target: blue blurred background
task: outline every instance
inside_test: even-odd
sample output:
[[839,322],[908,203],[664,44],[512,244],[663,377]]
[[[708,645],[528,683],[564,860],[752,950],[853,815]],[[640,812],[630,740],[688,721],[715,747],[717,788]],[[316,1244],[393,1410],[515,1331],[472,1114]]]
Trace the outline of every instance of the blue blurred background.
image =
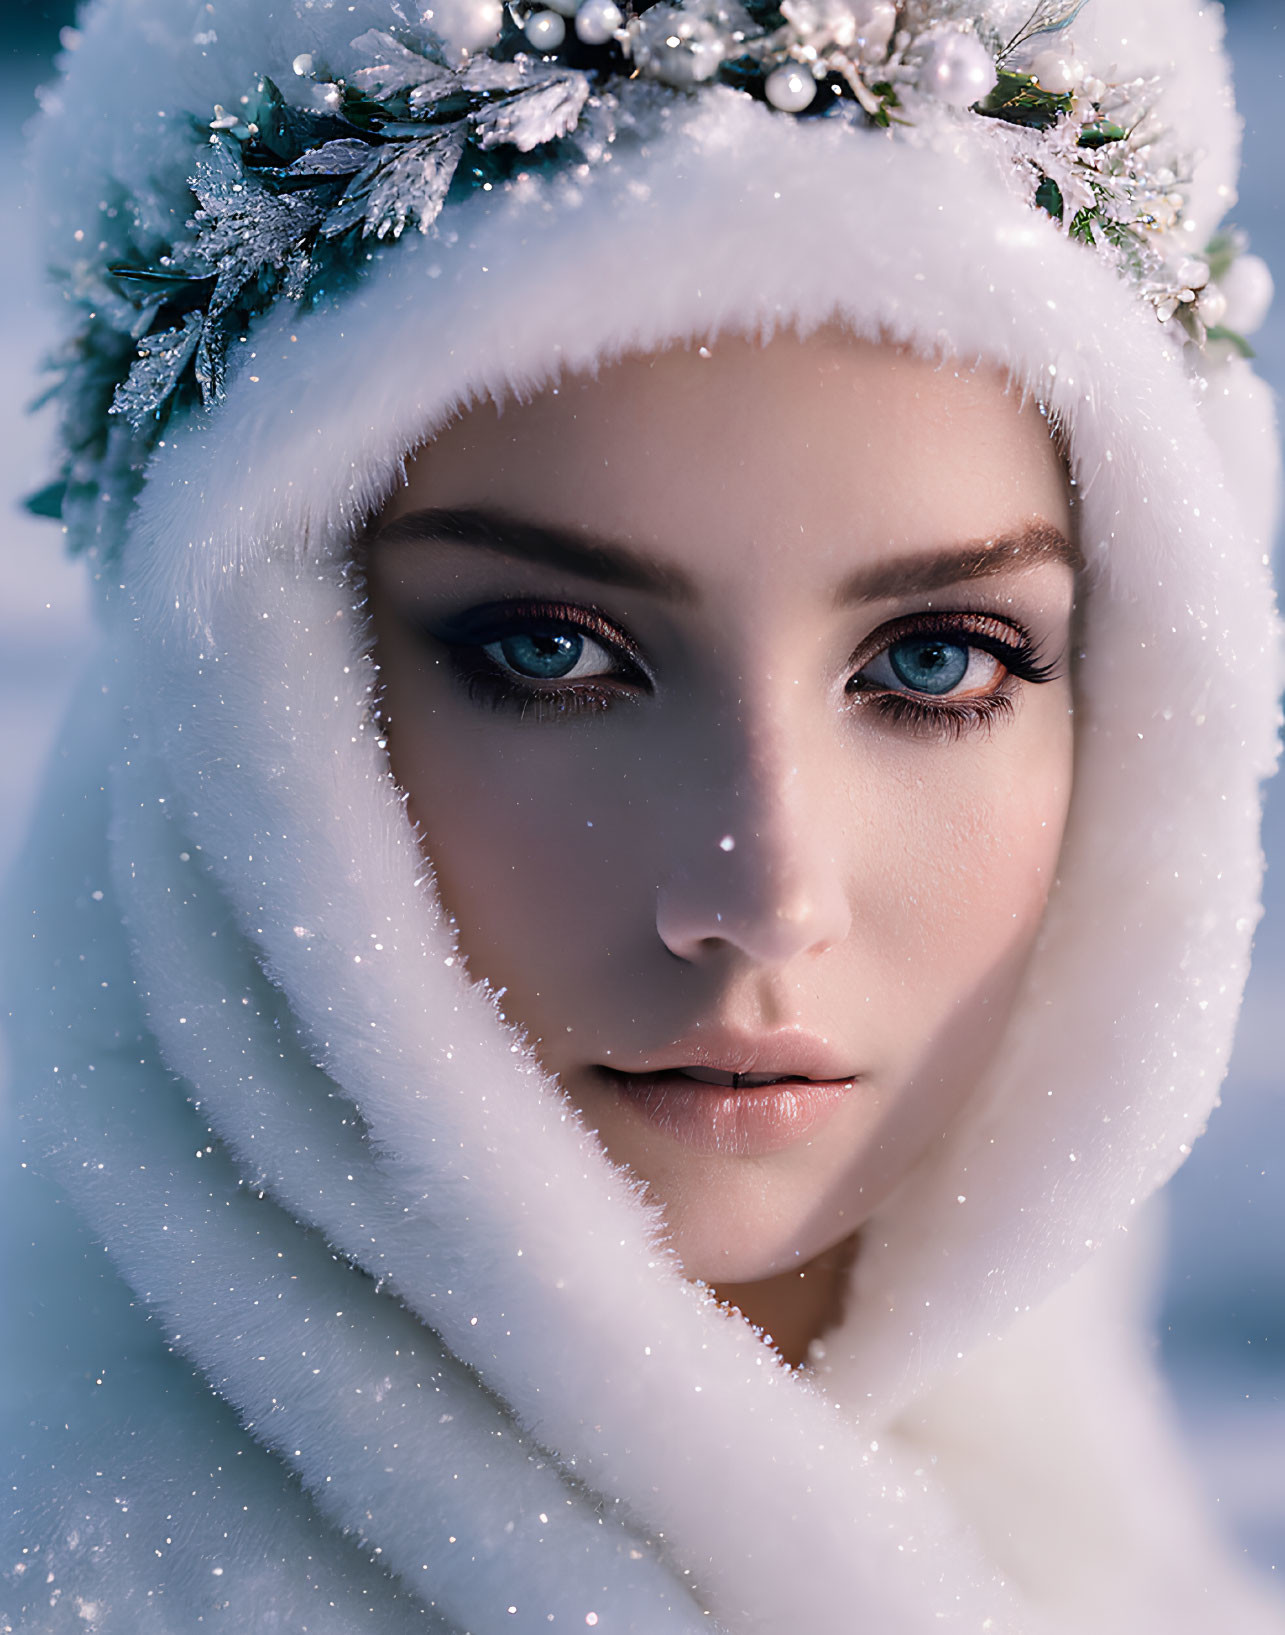
[[[1269,803],[1267,909],[1224,1105],[1170,1190],[1172,1239],[1157,1326],[1158,1346],[1195,1462],[1229,1532],[1261,1569],[1285,1573],[1285,779]],[[34,108],[34,89],[48,74],[61,26],[72,21],[72,5],[2,0],[0,19],[0,367],[4,383],[0,412],[0,720],[0,871],[7,867],[28,816],[40,768],[75,674],[92,640],[81,572],[61,558],[56,530],[17,511],[14,499],[38,484],[48,467],[49,420],[25,416],[48,335],[33,248],[36,201],[24,196],[21,131]],[[1244,182],[1235,219],[1272,266],[1285,296],[1285,0],[1227,0],[1228,31],[1246,129]],[[1285,298],[1256,340],[1260,368],[1279,394],[1285,392],[1285,305]]]

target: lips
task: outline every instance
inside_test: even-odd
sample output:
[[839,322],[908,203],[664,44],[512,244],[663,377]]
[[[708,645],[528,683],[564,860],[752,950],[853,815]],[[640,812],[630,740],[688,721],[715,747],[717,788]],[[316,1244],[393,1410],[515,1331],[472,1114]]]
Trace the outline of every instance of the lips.
[[628,1060],[620,1056],[612,1060],[611,1067],[624,1073],[683,1073],[699,1081],[733,1089],[733,1079],[755,1081],[764,1084],[791,1081],[830,1082],[860,1077],[850,1055],[826,1037],[797,1027],[786,1027],[757,1033],[723,1026],[699,1026],[663,1047]]
[[764,1039],[710,1037],[675,1043],[660,1060],[639,1063],[637,1069],[598,1067],[599,1078],[657,1129],[700,1154],[745,1157],[764,1156],[806,1142],[855,1090],[862,1076],[845,1068],[827,1042],[793,1032]]
[[734,1090],[753,1089],[772,1084],[780,1084],[790,1082],[810,1082],[802,1075],[779,1073],[756,1073],[725,1071],[713,1068],[693,1066],[677,1070],[694,1081]]

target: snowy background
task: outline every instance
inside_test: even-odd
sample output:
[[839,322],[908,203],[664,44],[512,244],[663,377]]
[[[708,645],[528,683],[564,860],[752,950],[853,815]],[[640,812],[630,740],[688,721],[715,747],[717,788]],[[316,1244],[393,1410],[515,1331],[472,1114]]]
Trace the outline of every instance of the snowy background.
[[[1172,1243],[1157,1338],[1192,1452],[1229,1531],[1260,1566],[1285,1578],[1285,785],[1268,806],[1268,904],[1224,1107],[1171,1188]],[[35,270],[33,205],[22,196],[21,132],[71,6],[3,0],[0,16],[0,285],[0,360],[5,388],[0,398],[0,825],[0,873],[9,865],[27,819],[40,769],[71,685],[93,639],[81,572],[61,557],[57,530],[18,511],[14,498],[40,484],[48,468],[49,421],[25,417],[21,407],[33,394],[48,331]],[[1285,281],[1285,0],[1229,0],[1228,21],[1241,105],[1246,117],[1246,172],[1236,220]],[[1263,374],[1285,395],[1285,299],[1256,342]]]

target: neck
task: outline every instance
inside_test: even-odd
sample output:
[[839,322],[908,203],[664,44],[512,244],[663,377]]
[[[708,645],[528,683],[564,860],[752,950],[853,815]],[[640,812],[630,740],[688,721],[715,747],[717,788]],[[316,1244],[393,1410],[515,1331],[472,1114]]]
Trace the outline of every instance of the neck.
[[785,1362],[794,1368],[806,1362],[811,1343],[840,1322],[850,1269],[858,1246],[856,1233],[801,1266],[759,1281],[719,1285],[714,1291],[720,1301],[735,1310],[756,1327],[763,1329]]

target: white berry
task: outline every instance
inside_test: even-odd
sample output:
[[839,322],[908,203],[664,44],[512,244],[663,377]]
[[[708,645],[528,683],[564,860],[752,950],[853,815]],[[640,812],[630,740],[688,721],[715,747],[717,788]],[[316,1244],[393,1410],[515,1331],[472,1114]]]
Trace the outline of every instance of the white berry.
[[766,98],[772,106],[783,112],[798,113],[806,109],[814,100],[816,93],[816,81],[811,72],[794,64],[785,64],[772,71],[767,77],[764,87]]
[[563,17],[553,10],[543,10],[533,14],[524,24],[524,31],[529,42],[540,52],[550,52],[562,45],[566,35],[566,25]]
[[623,13],[613,0],[583,0],[575,14],[575,32],[582,42],[589,45],[601,45],[607,43],[623,25]]
[[503,7],[500,0],[433,0],[432,4],[421,10],[422,21],[442,40],[450,55],[483,52],[498,40],[503,24]]
[[1043,90],[1055,95],[1062,95],[1075,92],[1084,84],[1087,72],[1083,64],[1073,57],[1052,48],[1040,54],[1030,64],[1030,72]]
[[1231,328],[1243,335],[1251,335],[1259,329],[1267,316],[1274,294],[1273,279],[1266,263],[1258,256],[1246,254],[1238,257],[1220,281],[1220,287],[1227,301],[1226,321]]
[[919,82],[920,89],[933,98],[949,106],[966,107],[984,98],[996,85],[998,77],[993,58],[974,33],[959,30],[937,36],[931,43],[925,55],[922,75]]

